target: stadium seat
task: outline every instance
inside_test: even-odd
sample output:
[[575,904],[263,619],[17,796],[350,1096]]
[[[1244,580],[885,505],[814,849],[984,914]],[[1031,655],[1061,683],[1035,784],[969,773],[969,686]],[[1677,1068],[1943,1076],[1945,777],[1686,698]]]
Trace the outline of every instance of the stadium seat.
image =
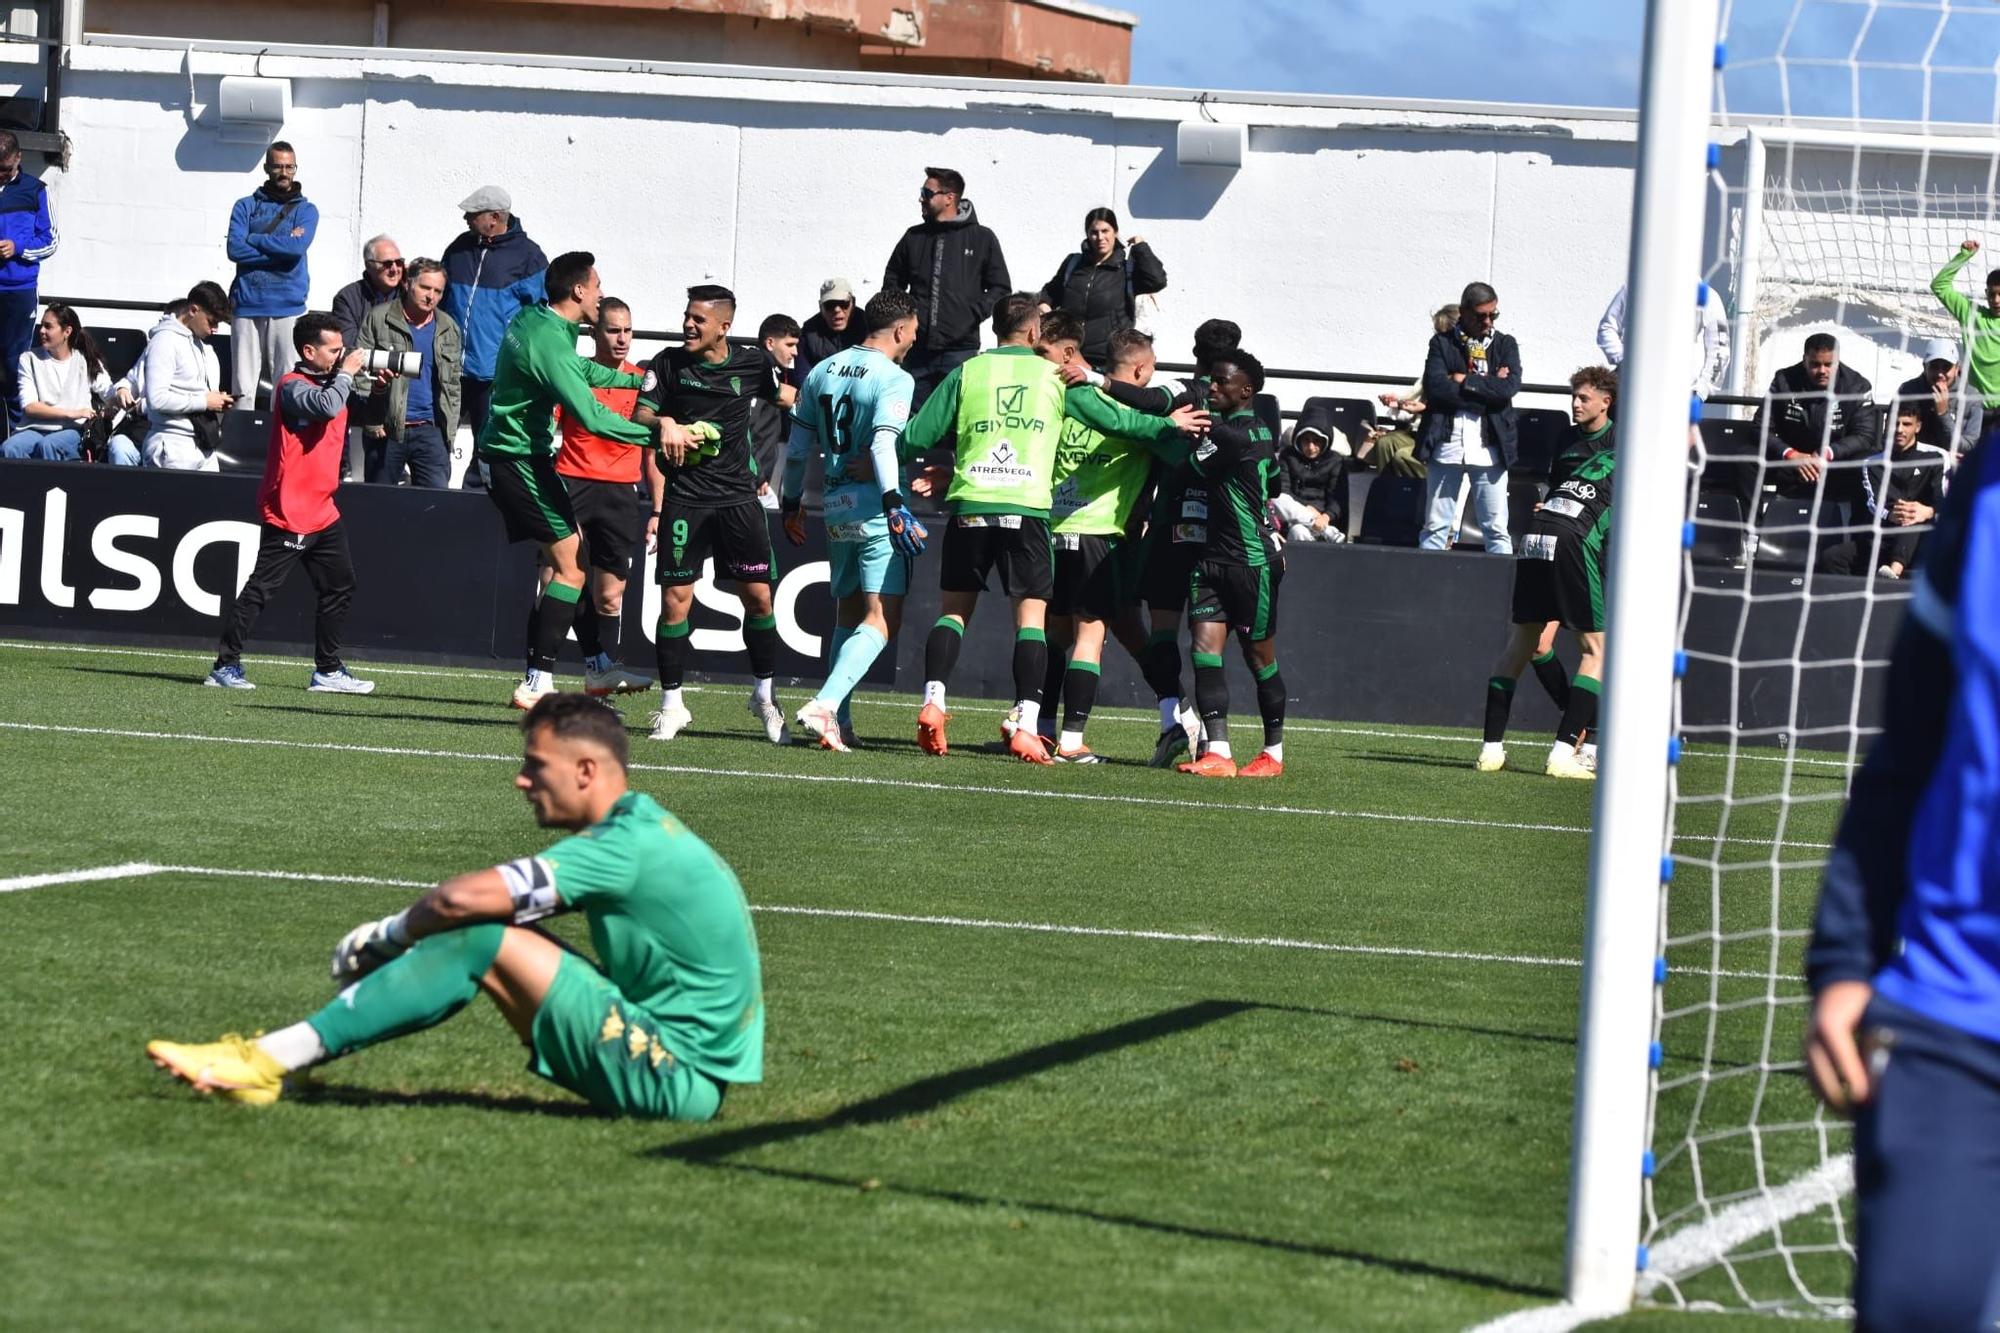
[[1704,490],[1698,495],[1695,508],[1695,540],[1691,553],[1695,562],[1732,564],[1739,558],[1743,544],[1744,507],[1738,496],[1730,490]]
[[222,412],[222,443],[215,456],[222,472],[262,474],[270,439],[271,415],[268,411],[231,411]]
[[1266,393],[1258,393],[1252,405],[1258,419],[1270,429],[1274,440],[1282,440],[1284,436],[1284,425],[1283,414],[1278,399],[1273,395]]
[[1760,566],[1788,570],[1804,570],[1811,561],[1815,536],[1812,529],[1813,503],[1809,498],[1793,498],[1774,496],[1765,502],[1758,524],[1757,562]]
[[1359,542],[1394,546],[1415,547],[1420,536],[1424,509],[1425,484],[1423,479],[1391,475],[1377,475],[1368,489],[1364,503]]
[[1517,468],[1508,473],[1508,528],[1518,550],[1521,534],[1525,533],[1535,509],[1545,495],[1545,484],[1523,469]]
[[1721,488],[1736,489],[1741,495],[1749,479],[1738,476],[1744,469],[1754,468],[1761,453],[1753,421],[1704,416],[1698,427],[1706,458],[1701,479],[1703,489]]
[[147,334],[141,330],[125,328],[93,327],[88,330],[100,351],[107,373],[115,381],[123,377],[142,356],[147,342]]
[[1546,479],[1550,474],[1561,435],[1571,423],[1568,412],[1554,409],[1529,408],[1517,410],[1518,453],[1515,468],[1537,479]]
[[1345,435],[1351,448],[1358,448],[1376,419],[1375,406],[1370,400],[1329,397],[1313,397],[1305,400],[1301,410],[1301,415],[1318,405],[1326,412],[1333,427]]

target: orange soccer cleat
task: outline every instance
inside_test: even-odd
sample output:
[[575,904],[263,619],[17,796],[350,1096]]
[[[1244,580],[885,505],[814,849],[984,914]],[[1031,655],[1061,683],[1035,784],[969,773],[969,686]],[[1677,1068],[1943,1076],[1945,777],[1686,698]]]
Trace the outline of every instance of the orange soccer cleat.
[[1043,765],[1051,765],[1056,761],[1051,757],[1046,740],[1033,730],[1025,727],[1016,727],[1008,738],[1007,745],[1009,752],[1025,762]]
[[921,751],[927,754],[942,756],[948,753],[946,726],[952,715],[933,703],[925,703],[919,713],[917,729],[917,743]]
[[1238,776],[1238,769],[1233,759],[1211,753],[1196,760],[1182,763],[1177,766],[1177,772],[1204,777],[1219,778],[1232,778]]
[[1239,769],[1236,775],[1241,778],[1273,778],[1282,776],[1284,770],[1283,763],[1266,752],[1261,753]]

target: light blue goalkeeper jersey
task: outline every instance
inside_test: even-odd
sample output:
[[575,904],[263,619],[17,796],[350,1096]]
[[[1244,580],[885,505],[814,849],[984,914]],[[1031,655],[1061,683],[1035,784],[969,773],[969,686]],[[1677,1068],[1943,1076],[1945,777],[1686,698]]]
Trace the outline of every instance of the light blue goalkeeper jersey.
[[796,500],[803,493],[808,461],[816,445],[825,458],[825,516],[830,538],[850,538],[861,535],[856,525],[878,522],[887,533],[881,503],[883,491],[903,487],[895,448],[909,419],[914,391],[914,379],[889,356],[866,346],[854,346],[814,365],[796,402],[782,490],[785,499]]

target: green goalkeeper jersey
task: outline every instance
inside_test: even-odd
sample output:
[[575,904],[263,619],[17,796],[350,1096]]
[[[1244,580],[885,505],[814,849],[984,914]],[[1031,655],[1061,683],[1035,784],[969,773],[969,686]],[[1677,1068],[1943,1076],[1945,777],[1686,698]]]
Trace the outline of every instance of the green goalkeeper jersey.
[[1155,456],[1173,465],[1186,459],[1188,443],[1169,419],[1127,409],[1095,387],[1080,384],[1065,395],[1065,418],[1055,466],[1057,482],[1050,509],[1055,534],[1116,535],[1125,533],[1137,503],[1144,493]]
[[678,1057],[704,1073],[729,1083],[761,1082],[764,1023],[759,952],[747,901],[732,870],[712,849],[647,794],[628,791],[602,821],[554,845],[539,857],[550,873],[562,906],[584,911],[601,967],[628,1000],[652,1017]]
[[975,356],[947,374],[905,431],[902,449],[905,458],[935,445],[956,430],[956,464],[945,504],[960,514],[1013,514],[1047,519],[1050,510],[1055,460],[1064,418],[1064,387],[1053,366],[1026,347],[1002,346]]

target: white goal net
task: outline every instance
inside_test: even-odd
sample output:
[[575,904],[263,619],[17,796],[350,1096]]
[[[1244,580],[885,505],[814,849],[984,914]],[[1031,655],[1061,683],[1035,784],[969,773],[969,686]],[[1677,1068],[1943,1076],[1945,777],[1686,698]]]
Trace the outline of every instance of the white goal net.
[[[1733,390],[1760,396],[1775,373],[1800,361],[1810,334],[1834,333],[1841,363],[1872,380],[1882,449],[1827,465],[1817,484],[1802,484],[1797,469],[1767,463],[1748,409],[1708,407],[1707,416],[1738,416],[1735,434],[1708,422],[1687,491],[1687,548],[1683,550],[1672,766],[1661,899],[1639,1298],[1659,1304],[1845,1315],[1854,1242],[1849,1126],[1817,1105],[1802,1075],[1803,959],[1823,868],[1853,770],[1875,735],[1888,656],[1910,583],[1877,573],[1889,562],[1891,404],[1901,383],[1920,374],[1927,340],[1963,338],[1931,283],[1969,236],[1988,243],[1955,277],[1956,290],[1983,304],[1987,270],[2000,262],[1994,188],[2000,177],[2000,2],[1981,0],[1728,0],[1722,5],[1704,279],[1734,316]],[[1828,548],[1845,543],[1850,573],[1829,572]],[[1964,410],[1963,377],[1943,420]]]

